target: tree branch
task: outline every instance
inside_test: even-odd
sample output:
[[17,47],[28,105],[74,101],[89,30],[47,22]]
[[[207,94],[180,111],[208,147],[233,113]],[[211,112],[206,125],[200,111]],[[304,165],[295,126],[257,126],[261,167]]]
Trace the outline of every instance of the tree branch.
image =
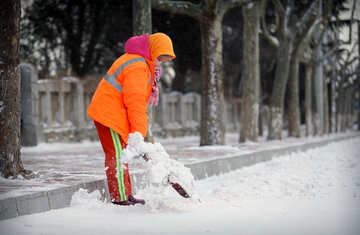
[[203,11],[203,9],[201,9],[200,5],[197,5],[190,2],[184,1],[169,1],[155,0],[151,0],[151,5],[154,9],[168,12],[178,14],[186,15],[190,17],[194,18],[199,21],[201,18]]
[[343,41],[338,41],[340,42],[336,44],[338,45],[336,45],[328,52],[323,56],[318,59],[318,62],[321,62],[328,58],[336,52],[339,46],[343,44]]
[[[345,65],[346,67],[351,64],[356,60],[358,59],[358,56],[356,56],[352,58],[350,57],[352,56],[355,50],[356,46],[359,43],[355,43],[352,48],[351,50],[346,50],[347,54],[347,57],[345,61]],[[351,61],[350,59],[351,58]]]
[[359,56],[356,56],[349,61],[349,65],[350,65],[354,62],[359,59]]
[[267,28],[267,27],[265,19],[265,15],[266,9],[268,2],[268,0],[262,0],[261,5],[261,19],[263,35],[269,42],[269,43],[277,49],[279,47],[279,43],[278,39],[270,34]]
[[225,2],[229,2],[229,6],[228,9],[229,9],[239,6],[246,4],[250,4],[262,1],[260,0],[219,0],[222,2],[220,3]]
[[285,14],[285,10],[282,5],[280,1],[278,0],[272,0],[273,3],[277,12],[278,12],[280,16],[284,16]]
[[357,0],[354,0],[353,5],[351,16],[350,24],[349,28],[350,26],[349,35],[349,44],[351,44],[352,38],[352,26],[354,18],[354,14],[356,3]]
[[319,26],[323,19],[322,17],[318,17],[313,23],[304,33],[297,48],[297,53],[299,53],[299,54],[303,52],[310,41],[315,31]]
[[287,0],[287,4],[285,12],[283,19],[283,25],[281,29],[279,30],[283,30],[284,35],[290,36],[290,37],[292,36],[291,31],[288,27],[291,16],[292,10],[294,6],[294,0]]
[[356,57],[351,58],[352,53],[353,54],[356,44],[354,45],[353,46],[352,50],[348,51],[347,49],[347,57],[348,58],[344,59],[340,57],[339,60],[339,61],[343,61],[343,64],[339,63],[340,67],[341,65],[342,70],[346,70],[345,69],[359,58],[359,56],[354,56]]
[[311,5],[309,8],[304,14],[300,20],[300,21],[297,22],[291,30],[292,35],[296,35],[301,28],[302,28],[305,23],[309,18],[313,12],[319,0],[315,0]]

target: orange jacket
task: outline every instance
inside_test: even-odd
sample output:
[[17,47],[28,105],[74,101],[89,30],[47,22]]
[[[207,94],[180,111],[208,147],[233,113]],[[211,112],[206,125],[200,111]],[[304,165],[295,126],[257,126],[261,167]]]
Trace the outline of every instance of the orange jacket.
[[138,131],[145,137],[147,132],[147,103],[151,93],[154,76],[155,66],[153,60],[161,55],[169,55],[171,59],[175,58],[170,38],[161,32],[150,36],[144,35],[130,38],[125,45],[125,49],[126,53],[117,59],[113,64],[99,84],[95,92],[87,112],[92,119],[110,128],[121,136],[125,143],[127,144],[129,134]]

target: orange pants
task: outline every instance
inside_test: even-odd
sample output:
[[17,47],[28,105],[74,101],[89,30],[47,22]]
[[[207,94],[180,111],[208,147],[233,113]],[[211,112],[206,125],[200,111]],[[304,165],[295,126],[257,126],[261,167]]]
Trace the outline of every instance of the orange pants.
[[126,201],[128,196],[132,194],[131,184],[129,172],[128,165],[121,162],[122,158],[122,151],[127,146],[122,139],[121,136],[109,128],[95,121],[95,125],[97,129],[99,136],[105,155],[105,163],[106,173],[110,196],[112,202],[119,202]]

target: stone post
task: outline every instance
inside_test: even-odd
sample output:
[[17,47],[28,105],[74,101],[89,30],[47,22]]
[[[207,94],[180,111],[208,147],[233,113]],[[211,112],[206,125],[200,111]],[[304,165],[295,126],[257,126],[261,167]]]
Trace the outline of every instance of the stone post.
[[28,64],[23,63],[20,65],[21,69],[21,146],[36,146],[40,142],[44,142],[43,128],[39,121],[39,96],[37,83],[38,77],[36,71],[34,67]]

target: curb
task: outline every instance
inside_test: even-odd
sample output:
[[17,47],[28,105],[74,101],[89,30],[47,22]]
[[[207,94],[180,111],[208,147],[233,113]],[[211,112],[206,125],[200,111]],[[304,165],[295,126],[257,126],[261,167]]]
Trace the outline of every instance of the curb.
[[54,209],[58,209],[68,207],[70,206],[71,200],[72,195],[76,192],[81,188],[85,188],[90,192],[97,190],[99,190],[102,196],[101,199],[109,198],[109,193],[106,180],[99,180],[95,181],[90,181],[70,186],[61,187],[61,188],[38,192],[26,195],[19,196],[0,200],[0,220],[3,220],[19,216],[48,211]]
[[[99,189],[101,195],[101,199],[109,201],[109,193],[106,179],[101,180],[91,181],[76,184],[71,186],[67,186],[51,190],[38,192],[26,195],[8,198],[0,200],[0,220],[3,220],[29,214],[48,211],[54,209],[69,207],[71,202],[71,196],[81,188],[87,189],[89,193]],[[184,165],[190,169],[194,176],[195,180],[199,180],[204,179],[210,176],[217,175],[225,173],[261,162],[269,161],[276,157],[291,153],[301,152],[310,149],[324,146],[332,142],[336,142],[353,138],[360,137],[360,133],[358,132],[350,135],[338,137],[328,140],[321,140],[310,143],[298,145],[276,148],[278,149],[265,150],[222,158],[211,160],[206,160],[201,162]],[[133,191],[136,192],[136,190],[145,187],[141,180],[145,173],[136,173],[131,175],[131,179],[133,187]]]
[[205,160],[201,162],[193,164],[186,164],[185,166],[191,169],[192,174],[193,173],[195,180],[199,180],[204,179],[210,176],[222,174],[231,171],[247,166],[253,165],[257,163],[269,161],[276,157],[277,157],[291,153],[302,152],[311,149],[324,146],[334,142],[360,137],[360,133],[355,133],[350,135],[337,137],[333,139],[325,140],[319,140],[314,142],[291,146],[281,147],[274,149],[261,150],[256,152],[230,156],[231,157],[222,158],[211,160]]

